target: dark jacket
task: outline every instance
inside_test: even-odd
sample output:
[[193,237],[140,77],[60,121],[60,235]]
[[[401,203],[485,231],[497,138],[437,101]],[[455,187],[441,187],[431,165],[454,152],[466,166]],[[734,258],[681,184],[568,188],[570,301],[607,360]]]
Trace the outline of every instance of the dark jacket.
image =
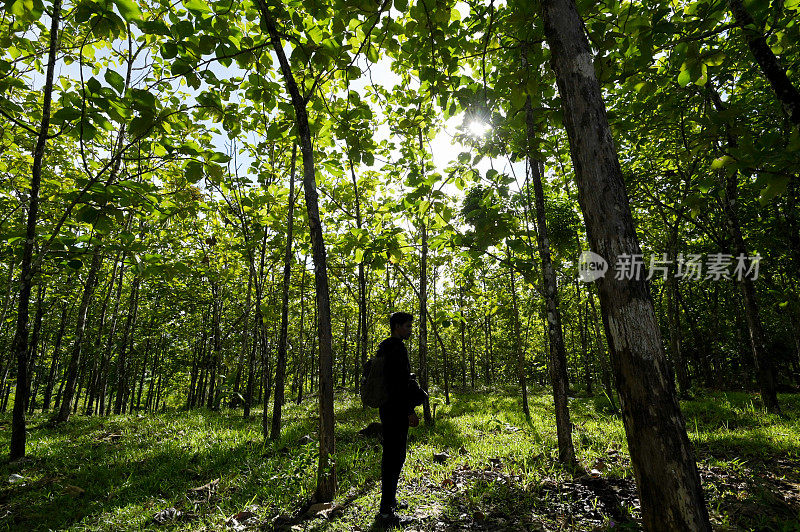
[[414,412],[409,392],[410,366],[407,350],[403,341],[397,338],[390,337],[380,343],[379,350],[385,358],[384,365],[384,384],[388,394],[387,401],[383,408],[388,412],[410,414]]

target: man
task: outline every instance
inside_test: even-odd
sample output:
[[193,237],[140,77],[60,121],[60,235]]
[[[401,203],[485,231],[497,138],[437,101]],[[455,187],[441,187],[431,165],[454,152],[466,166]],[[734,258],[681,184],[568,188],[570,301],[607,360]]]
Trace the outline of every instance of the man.
[[409,426],[416,427],[420,422],[414,411],[414,400],[409,391],[409,382],[411,375],[407,349],[403,341],[409,339],[412,333],[413,315],[403,312],[395,312],[390,317],[391,336],[382,342],[379,347],[380,356],[385,357],[384,366],[384,383],[388,396],[386,402],[379,409],[383,435],[383,447],[381,465],[381,492],[380,517],[386,523],[398,523],[400,519],[395,512],[397,508],[404,509],[409,506],[404,502],[398,502],[396,498],[397,483],[406,457],[408,430]]

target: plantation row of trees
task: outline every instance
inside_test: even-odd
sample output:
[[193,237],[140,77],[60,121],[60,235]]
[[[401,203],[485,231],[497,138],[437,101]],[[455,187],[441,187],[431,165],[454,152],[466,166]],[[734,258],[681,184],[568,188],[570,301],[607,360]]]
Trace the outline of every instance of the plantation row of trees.
[[[107,415],[174,407],[242,408],[246,418],[261,404],[264,437],[280,437],[282,403],[316,394],[320,403],[318,500],[332,500],[336,490],[333,387],[358,388],[361,365],[385,335],[390,311],[414,311],[420,335],[411,346],[412,364],[435,400],[449,401],[449,389],[517,383],[524,412],[531,382],[552,387],[561,462],[575,465],[567,398],[570,390],[603,394],[622,411],[647,529],[709,528],[697,471],[677,400],[696,385],[757,388],[767,409],[777,412],[780,386],[800,385],[800,229],[797,218],[800,108],[797,2],[688,1],[684,2],[511,2],[439,0],[281,3],[189,0],[176,4],[155,0],[7,1],[0,30],[0,178],[2,316],[0,322],[0,410],[13,409],[12,460],[26,454],[26,415],[41,410],[66,423],[72,414]],[[601,255],[611,269],[592,284],[578,281],[580,256],[585,249]],[[461,147],[445,165],[434,165],[434,147],[454,120],[462,121],[455,138]],[[615,275],[615,266],[641,254],[643,275]],[[724,274],[707,269],[713,254],[727,266]],[[702,274],[686,269],[704,258]],[[425,405],[425,423],[433,423],[430,403]]]

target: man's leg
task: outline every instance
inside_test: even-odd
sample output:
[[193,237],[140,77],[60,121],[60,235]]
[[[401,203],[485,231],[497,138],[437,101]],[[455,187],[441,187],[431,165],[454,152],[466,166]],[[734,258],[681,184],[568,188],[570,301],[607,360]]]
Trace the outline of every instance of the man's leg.
[[382,417],[383,429],[383,449],[381,467],[381,475],[382,483],[380,512],[384,514],[390,514],[396,502],[396,492],[401,470],[405,460],[408,429],[407,418],[399,418],[387,415]]

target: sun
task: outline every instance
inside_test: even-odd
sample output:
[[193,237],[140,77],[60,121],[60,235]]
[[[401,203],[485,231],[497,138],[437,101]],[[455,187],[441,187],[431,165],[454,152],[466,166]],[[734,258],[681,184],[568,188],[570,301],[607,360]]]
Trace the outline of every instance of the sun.
[[491,126],[488,124],[480,120],[472,120],[468,125],[468,129],[472,135],[478,137],[482,136],[491,130]]

